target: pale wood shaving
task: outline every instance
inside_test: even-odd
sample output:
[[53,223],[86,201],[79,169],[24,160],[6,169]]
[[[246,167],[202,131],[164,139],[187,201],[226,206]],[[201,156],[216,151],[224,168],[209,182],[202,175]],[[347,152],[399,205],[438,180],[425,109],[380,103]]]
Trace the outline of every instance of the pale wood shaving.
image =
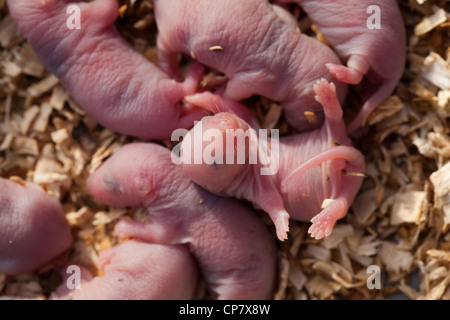
[[30,96],[34,98],[39,97],[50,90],[59,83],[59,79],[55,76],[53,75],[49,75],[48,77],[37,83],[29,87],[27,91]]
[[22,156],[26,156],[31,155],[29,156],[37,157],[39,154],[39,149],[37,140],[36,140],[32,138],[17,136],[16,138],[15,136],[12,146],[13,152],[18,155]]
[[434,52],[430,52],[428,56],[424,58],[420,57],[416,55],[410,55],[410,60],[412,64],[412,70],[419,70],[419,75],[434,85],[442,90],[450,90],[450,66],[448,62],[443,59],[440,55]]
[[387,271],[392,271],[398,273],[401,271],[408,271],[411,269],[413,261],[413,257],[410,252],[401,249],[395,244],[391,242],[385,241],[382,245],[379,253],[381,261],[386,267]]
[[52,108],[50,104],[46,103],[43,103],[40,107],[40,112],[37,118],[34,123],[33,128],[34,131],[41,132],[45,132],[47,128],[50,116],[52,112]]
[[370,116],[368,120],[369,125],[373,125],[377,123],[382,121],[387,118],[390,117],[399,111],[404,107],[402,102],[398,96],[391,96],[382,103],[377,108]]
[[18,296],[24,298],[34,298],[38,297],[38,298],[43,296],[43,290],[38,281],[36,280],[32,280],[24,279],[24,280],[9,284],[4,293],[8,296]]
[[450,224],[450,162],[449,162],[439,170],[430,175],[430,179],[434,187],[434,190],[437,198],[436,205],[439,208],[444,211],[444,221],[446,224]]
[[297,291],[301,291],[303,288],[308,278],[305,275],[300,269],[294,266],[290,268],[289,279],[290,284],[292,284]]
[[331,258],[331,252],[329,249],[322,247],[324,246],[309,244],[306,249],[306,253],[307,253],[315,259],[321,261],[329,261]]
[[71,225],[75,227],[82,227],[88,224],[92,218],[94,214],[88,207],[85,206],[76,211],[72,211],[67,213],[66,216],[67,219],[70,224]]
[[41,62],[40,62],[31,46],[27,43],[23,43],[25,44],[20,48],[18,52],[15,56],[17,65],[20,67],[22,72],[26,75],[33,76],[38,78],[42,78],[45,74],[45,68]]
[[55,86],[52,91],[52,94],[49,103],[53,108],[59,111],[62,111],[66,102],[68,98],[68,93],[65,91],[63,87],[59,86]]
[[437,103],[438,107],[442,109],[445,112],[450,113],[450,90],[441,90],[443,91],[439,91],[437,95]]
[[20,124],[20,133],[25,136],[28,132],[33,122],[40,112],[40,110],[39,106],[35,105],[33,105],[28,109],[24,112],[24,116]]
[[437,300],[441,298],[445,292],[450,282],[450,274],[448,274],[446,278],[433,287],[428,294],[423,297],[419,297],[419,299],[428,300]]
[[419,223],[421,219],[422,209],[423,203],[425,199],[425,192],[421,191],[407,191],[409,192],[400,193],[396,194],[393,207],[392,206],[391,221],[391,225],[396,225],[404,223]]
[[[278,244],[278,279],[275,299],[385,299],[397,293],[409,299],[450,299],[449,267],[450,263],[450,166],[450,75],[449,2],[435,0],[399,1],[408,35],[407,69],[396,89],[367,120],[371,128],[367,134],[352,141],[363,153],[366,160],[364,183],[347,215],[337,223],[331,235],[319,241],[310,238],[307,232],[310,223],[291,221],[288,241]],[[33,273],[17,276],[0,275],[0,297],[19,294],[24,297],[45,298],[50,292],[43,289],[51,287],[45,274],[69,261],[82,265],[98,275],[102,274],[95,264],[100,251],[118,242],[112,233],[115,222],[124,217],[149,222],[149,214],[145,208],[116,208],[105,206],[91,197],[85,187],[86,178],[122,145],[135,140],[101,127],[80,108],[56,77],[48,73],[29,44],[23,38],[6,11],[5,0],[0,0],[0,9],[4,14],[0,22],[0,175],[19,183],[35,182],[62,202],[74,236],[74,244],[62,256]],[[119,1],[121,17],[117,27],[133,47],[150,61],[157,63],[156,30],[151,1]],[[264,129],[279,128],[281,136],[296,132],[287,123],[279,103],[262,97],[250,98],[249,108]],[[304,12],[291,5],[301,33],[326,41]],[[209,69],[199,85],[199,89],[214,91],[226,83],[227,77]],[[367,268],[374,265],[380,268],[383,278],[381,289],[369,290],[365,282],[368,278]],[[360,89],[350,86],[349,97],[344,105],[344,111],[360,108]],[[203,299],[207,290],[204,282],[200,281],[194,298]],[[315,115],[307,114],[313,122]],[[263,220],[271,227],[270,221]],[[226,49],[219,46],[215,50]]]
[[104,225],[118,219],[124,215],[127,211],[123,209],[113,208],[108,212],[99,212],[95,213],[94,217],[93,222],[92,222],[94,226],[99,225]]
[[361,225],[368,221],[379,205],[376,203],[375,192],[374,188],[366,191],[359,194],[354,201],[352,205],[352,212],[353,212]]
[[5,16],[0,23],[0,45],[4,48],[9,48],[18,41],[21,36],[18,29],[10,16]]
[[447,16],[445,10],[441,9],[439,9],[430,16],[424,19],[414,28],[414,32],[416,36],[420,36],[425,34],[447,21]]
[[14,78],[20,75],[22,71],[20,67],[15,63],[10,61],[3,61],[2,64],[2,70],[5,75],[10,77]]
[[264,115],[264,120],[261,127],[265,129],[274,129],[278,123],[281,117],[283,109],[280,105],[276,103],[272,103],[269,110],[265,116]]
[[14,139],[14,135],[10,133],[8,133],[3,140],[1,145],[0,146],[0,151],[4,151],[8,149],[11,145]]
[[334,291],[334,284],[330,282],[322,277],[318,276],[315,276],[306,282],[305,287],[308,293],[312,298],[325,299],[330,298]]
[[275,301],[276,300],[282,300],[286,299],[286,290],[288,286],[289,280],[290,268],[290,264],[287,258],[282,254],[281,253],[278,262],[279,275],[278,280],[278,289],[274,296]]

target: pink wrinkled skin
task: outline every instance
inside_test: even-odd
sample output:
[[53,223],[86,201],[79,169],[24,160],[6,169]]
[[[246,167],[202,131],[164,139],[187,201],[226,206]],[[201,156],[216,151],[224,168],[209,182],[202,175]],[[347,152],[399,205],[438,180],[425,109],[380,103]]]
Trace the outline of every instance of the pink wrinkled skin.
[[[279,147],[279,168],[276,175],[260,175],[261,163],[250,164],[247,157],[245,164],[232,164],[226,163],[209,165],[205,163],[195,164],[193,159],[183,159],[183,154],[188,149],[204,150],[209,144],[215,145],[218,141],[208,142],[200,141],[201,145],[197,144],[198,140],[193,137],[195,128],[189,132],[190,138],[186,136],[181,145],[182,169],[197,183],[213,193],[247,199],[267,212],[276,226],[277,235],[280,240],[287,239],[288,223],[289,217],[298,220],[310,220],[312,224],[309,231],[312,236],[319,239],[329,235],[336,221],[344,216],[362,184],[365,164],[363,155],[352,146],[346,132],[342,109],[336,96],[335,86],[322,79],[314,85],[317,100],[323,107],[325,114],[325,121],[321,128],[308,132],[280,138]],[[228,113],[219,113],[203,122],[203,133],[212,128],[221,130],[224,138],[227,130],[242,129],[243,136],[250,126],[236,116]],[[331,203],[322,208],[325,199],[332,199]],[[258,141],[254,138],[249,140],[252,146]],[[224,150],[223,155],[224,159],[230,150]],[[194,152],[190,151],[191,157],[194,157]],[[218,146],[226,145],[224,142]],[[234,145],[233,151],[238,147]],[[225,105],[228,101],[222,101]]]
[[[290,24],[286,24],[286,14],[279,15],[280,9],[275,9],[265,0],[190,0],[154,0],[156,22],[158,27],[158,56],[161,68],[171,76],[178,77],[178,71],[174,53],[189,55],[202,64],[225,74],[228,79],[225,85],[214,92],[229,100],[239,101],[254,95],[261,95],[281,103],[291,125],[300,130],[307,130],[318,127],[324,116],[321,107],[314,99],[312,88],[315,81],[320,78],[333,79],[325,65],[329,63],[339,65],[340,61],[331,49],[312,38],[298,33]],[[185,97],[185,101],[214,112],[225,111],[237,114],[234,109],[216,110],[217,106],[208,104],[209,92],[205,95],[201,93]],[[318,123],[310,123],[304,114],[305,110],[317,113]],[[345,98],[347,86],[340,82],[337,89],[340,100]],[[217,46],[223,49],[218,51],[210,49]]]
[[66,220],[61,206],[58,201],[46,194],[44,190],[38,186],[30,183],[25,186],[0,177],[0,272],[12,275],[30,272],[43,265],[60,254],[70,246],[72,239],[69,226]]
[[63,283],[48,299],[55,300],[69,299],[76,300],[177,300],[191,299],[197,284],[198,270],[186,246],[171,246],[146,243],[132,240],[117,245],[100,253],[97,266],[103,270],[104,275],[93,277],[87,269],[81,268],[81,288],[69,290],[66,283],[71,273],[66,273],[67,267],[62,269]]
[[107,204],[119,207],[146,207],[150,215],[150,222],[146,223],[123,218],[116,226],[115,233],[120,238],[131,237],[139,241],[169,245],[186,244],[198,265],[202,276],[205,280],[211,299],[271,299],[274,291],[276,262],[274,244],[266,227],[250,209],[232,199],[226,199],[213,195],[197,186],[182,172],[182,168],[172,162],[170,150],[155,144],[134,143],[122,147],[95,172],[88,180],[88,187],[94,196]]
[[[334,50],[347,67],[331,63],[326,66],[338,81],[351,84],[358,84],[362,81],[366,96],[361,111],[348,127],[348,131],[352,132],[363,125],[372,111],[391,94],[401,77],[405,66],[406,35],[400,10],[396,0],[363,0],[356,3],[351,1],[314,0],[277,0],[283,3],[298,3],[323,34]],[[373,5],[380,7],[381,29],[368,29],[367,22],[374,12],[367,9]]]
[[[7,3],[12,17],[45,66],[59,78],[64,86],[85,111],[97,121],[108,128],[118,132],[144,138],[159,139],[168,139],[176,128],[192,126],[193,121],[204,115],[204,110],[181,105],[179,101],[186,95],[194,94],[204,69],[197,64],[192,67],[182,83],[176,82],[158,68],[129,46],[113,25],[118,16],[118,4],[116,0],[97,0],[92,3],[49,0],[8,0]],[[76,4],[81,10],[82,25],[80,30],[71,30],[66,27],[67,19],[71,16],[65,12],[69,4]]]

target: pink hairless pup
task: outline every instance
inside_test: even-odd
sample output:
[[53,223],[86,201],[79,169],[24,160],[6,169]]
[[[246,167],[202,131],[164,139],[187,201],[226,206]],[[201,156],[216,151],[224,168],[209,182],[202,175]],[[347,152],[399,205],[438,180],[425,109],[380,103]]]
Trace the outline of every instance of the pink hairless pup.
[[110,205],[121,207],[131,206],[148,208],[150,219],[148,223],[123,219],[116,225],[115,234],[122,238],[130,237],[143,242],[171,245],[186,244],[198,265],[212,299],[271,299],[274,292],[276,260],[273,240],[265,226],[250,209],[232,199],[225,199],[211,194],[195,184],[182,172],[182,168],[172,162],[170,150],[155,144],[134,143],[122,147],[97,170],[88,180],[88,188],[96,198]]
[[[344,216],[362,184],[365,164],[363,155],[353,147],[346,133],[346,128],[342,117],[343,113],[336,95],[335,86],[322,79],[314,85],[317,100],[323,107],[325,114],[325,121],[321,128],[292,136],[281,138],[279,142],[279,157],[272,157],[278,168],[273,175],[261,175],[261,162],[249,164],[250,150],[246,154],[246,162],[240,164],[223,161],[219,164],[215,163],[208,164],[208,159],[197,163],[192,159],[199,150],[204,156],[213,153],[215,157],[232,158],[239,146],[236,141],[230,147],[223,149],[227,143],[216,138],[207,144],[210,139],[195,140],[196,128],[201,124],[204,135],[211,129],[221,130],[223,138],[233,131],[238,139],[249,136],[249,149],[256,148],[258,141],[254,134],[246,134],[251,127],[245,122],[234,115],[227,113],[220,113],[199,123],[190,131],[181,144],[181,161],[183,169],[194,181],[213,193],[247,199],[268,213],[275,225],[278,238],[282,240],[287,239],[288,223],[289,217],[298,220],[310,220],[312,224],[309,231],[312,236],[319,239],[329,235],[336,221]],[[208,148],[215,152],[204,152]]]
[[[112,25],[118,16],[118,4],[116,0],[97,0],[93,2],[76,2],[65,0],[8,0],[7,3],[12,17],[45,66],[58,77],[82,108],[99,123],[118,132],[144,138],[159,139],[168,139],[176,128],[191,126],[194,120],[201,118],[205,112],[179,103],[184,96],[195,93],[197,85],[203,73],[203,68],[197,64],[192,67],[184,81],[180,83],[172,79],[140,54],[131,48]],[[71,29],[67,27],[67,21],[71,15],[66,12],[69,4],[80,8],[81,29]]]
[[69,225],[65,218],[63,210],[59,202],[50,196],[40,187],[31,183],[23,185],[0,177],[0,272],[13,275],[32,271],[46,263],[60,254],[70,246],[72,239]]
[[117,245],[100,253],[97,265],[104,273],[96,277],[92,277],[91,273],[85,268],[80,269],[81,282],[79,288],[69,289],[67,285],[68,278],[72,274],[65,272],[69,266],[62,269],[63,283],[48,299],[55,300],[69,299],[76,300],[168,300],[191,299],[197,284],[198,272],[196,265],[186,246],[172,246],[153,244],[131,240]]
[[369,115],[395,88],[403,73],[406,54],[406,36],[401,13],[396,0],[368,0],[356,1],[310,0],[277,0],[282,3],[297,2],[323,34],[336,53],[347,66],[337,65],[330,62],[327,67],[336,79],[342,82],[350,84],[359,84],[365,78],[363,85],[367,96],[360,112],[347,129],[351,132],[365,124]]
[[[293,27],[285,23],[285,19],[279,18],[279,10],[274,10],[267,0],[190,0],[154,0],[154,5],[156,22],[158,27],[158,55],[161,69],[175,78],[178,74],[175,53],[183,53],[190,56],[200,63],[225,74],[228,78],[226,84],[215,93],[228,100],[239,101],[254,95],[261,95],[281,103],[291,125],[301,130],[307,130],[318,127],[323,119],[323,114],[320,104],[315,101],[312,86],[316,79],[323,78],[331,80],[332,76],[326,68],[326,63],[340,64],[340,60],[331,49],[312,38],[298,33]],[[236,112],[228,108],[232,105],[223,105],[227,109],[217,110],[217,105],[206,103],[210,100],[211,92],[206,92],[185,97],[185,101],[202,107],[214,112],[221,111]],[[337,87],[338,96],[342,101],[345,97],[347,85],[340,83]],[[312,121],[304,114],[308,111],[316,113],[316,118]]]

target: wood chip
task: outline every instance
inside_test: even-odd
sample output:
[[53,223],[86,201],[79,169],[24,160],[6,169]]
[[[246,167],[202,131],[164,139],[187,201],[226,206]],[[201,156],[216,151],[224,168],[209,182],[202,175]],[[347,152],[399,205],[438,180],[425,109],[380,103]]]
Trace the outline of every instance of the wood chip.
[[31,86],[27,90],[31,97],[35,97],[33,98],[39,97],[43,94],[49,91],[55,86],[59,83],[59,79],[53,75],[51,75],[39,82]]
[[290,270],[290,264],[286,257],[282,255],[281,254],[281,258],[279,260],[278,267],[279,271],[278,282],[278,289],[274,296],[275,301],[276,300],[281,300],[286,298],[285,295],[286,290],[288,286]]
[[15,136],[11,133],[8,133],[3,140],[1,145],[0,146],[0,151],[4,151],[8,149],[12,144],[14,137]]
[[324,199],[321,206],[321,209],[323,209],[330,205],[330,204],[336,200],[332,199]]
[[440,55],[434,52],[430,52],[430,53],[426,58],[422,60],[422,63],[420,67],[420,76],[427,80],[433,84],[437,87],[443,90],[450,90],[450,66],[448,62],[443,59]]
[[8,48],[15,44],[18,39],[19,37],[20,39],[20,34],[18,29],[10,16],[6,16],[1,20],[0,25],[0,45],[4,48]]
[[69,133],[67,128],[63,128],[52,132],[51,134],[51,138],[53,142],[57,145],[68,145],[70,142],[70,137],[71,139],[70,133]]
[[108,212],[99,212],[95,213],[93,223],[94,226],[107,224],[122,217],[126,212],[126,210],[125,209],[117,208],[112,208],[112,210]]
[[378,254],[382,241],[376,239],[376,237],[372,235],[362,237],[357,246],[355,251],[360,255],[370,257],[375,255]]
[[333,286],[331,285],[329,281],[328,281],[322,277],[318,276],[315,276],[306,282],[305,287],[310,296],[315,298],[324,299],[328,298],[333,294],[334,290]]
[[309,111],[305,111],[304,114],[307,119],[308,122],[312,124],[318,123],[317,122],[318,120],[316,114],[313,112]]
[[134,24],[134,28],[138,30],[143,30],[147,28],[154,22],[154,18],[153,14],[148,14]]
[[444,220],[446,224],[450,224],[450,162],[435,172],[430,175],[430,181],[433,183],[434,191],[437,197],[437,206],[443,210],[444,214]]
[[432,290],[426,295],[422,298],[420,299],[427,300],[437,300],[441,298],[448,286],[450,282],[450,274],[448,274],[447,277],[438,284],[432,288]]
[[2,64],[2,69],[4,74],[10,77],[15,78],[20,75],[22,71],[20,67],[15,63],[10,61],[3,61]]
[[303,290],[303,288],[307,280],[307,277],[301,271],[301,270],[295,267],[291,267],[289,274],[289,282],[299,291]]
[[388,271],[392,271],[396,273],[403,271],[408,271],[411,269],[413,261],[414,260],[412,254],[408,251],[400,249],[395,243],[384,241],[382,244],[379,254],[380,259],[385,266]]
[[398,96],[391,96],[378,106],[370,116],[368,120],[368,125],[373,125],[382,121],[387,118],[392,116],[402,109],[404,107],[402,102]]
[[39,154],[38,142],[34,139],[33,138],[25,137],[17,136],[19,137],[15,137],[12,146],[13,152],[20,156],[30,155],[36,158]]
[[50,116],[52,112],[52,106],[48,103],[43,103],[40,108],[40,112],[38,117],[37,118],[34,123],[33,130],[39,132],[45,132],[47,128]]
[[409,191],[405,192],[396,194],[391,214],[391,225],[398,225],[404,223],[414,223],[418,224],[421,220],[422,208],[425,198],[425,192],[421,191]]
[[121,19],[123,19],[126,11],[128,8],[128,6],[126,5],[122,5],[119,9],[119,15]]
[[283,111],[282,107],[278,104],[273,102],[270,106],[269,110],[265,116],[264,115],[264,120],[261,127],[265,129],[274,129],[278,123],[281,117]]
[[306,251],[306,252],[317,260],[324,261],[329,261],[331,258],[331,251],[328,249],[318,245],[308,245]]
[[437,99],[437,104],[440,109],[450,114],[450,90],[442,90],[438,92]]
[[[407,33],[407,62],[405,72],[391,96],[383,102],[369,118],[367,131],[360,137],[352,137],[353,144],[363,152],[366,162],[366,176],[362,187],[346,216],[337,222],[330,236],[321,240],[311,239],[307,232],[309,223],[292,221],[288,240],[279,244],[277,254],[278,262],[276,299],[385,299],[398,292],[410,299],[450,299],[450,198],[450,83],[449,12],[447,2],[434,0],[412,0],[401,2],[401,7]],[[125,217],[149,223],[150,217],[146,208],[119,208],[109,207],[93,199],[85,187],[86,178],[120,147],[126,143],[140,140],[118,134],[100,126],[77,103],[54,76],[48,73],[29,44],[21,35],[8,14],[5,1],[0,0],[0,72],[0,175],[21,184],[32,182],[40,184],[47,193],[58,198],[62,203],[74,237],[73,245],[62,258],[26,275],[8,276],[0,273],[0,298],[6,295],[22,295],[42,299],[49,289],[48,280],[58,273],[55,267],[70,261],[88,268],[96,276],[104,273],[96,267],[99,251],[118,243],[112,232],[116,220]],[[114,25],[137,52],[157,65],[156,25],[151,1],[119,0],[120,20]],[[263,128],[279,129],[282,136],[297,133],[287,122],[279,102],[255,96],[243,101]],[[300,32],[326,43],[326,39],[299,6],[291,5],[290,9],[297,20]],[[229,80],[215,70],[208,70],[199,86],[199,90],[214,92]],[[370,290],[366,285],[368,266],[379,266],[385,277],[381,290]],[[359,86],[350,86],[344,111],[359,109],[364,95]],[[186,58],[177,53],[176,58],[183,70],[199,53],[193,52]],[[199,301],[208,295],[204,281],[200,281],[194,297]],[[211,46],[212,55],[228,49],[222,46]],[[269,219],[262,218],[271,231],[273,226]],[[307,113],[312,122],[315,115]],[[312,193],[301,196],[312,198]]]
[[322,245],[326,248],[329,249],[337,248],[342,241],[343,241],[354,233],[354,229],[352,225],[346,224],[338,224],[333,228],[332,232],[329,237],[324,238],[323,243]]
[[11,181],[19,184],[23,186],[26,186],[26,181],[21,178],[21,177],[16,176],[12,176],[8,179]]
[[35,105],[34,105],[28,109],[24,112],[24,117],[20,124],[20,133],[25,136],[28,132],[33,122],[40,112],[40,110],[39,106]]
[[439,250],[435,249],[429,249],[431,250],[427,250],[426,253],[428,256],[438,260],[443,261],[450,262],[450,251]]
[[209,48],[210,51],[217,52],[221,52],[225,49],[221,46],[213,46]]
[[354,201],[352,205],[352,210],[359,222],[359,223],[363,224],[369,220],[370,216],[374,213],[378,206],[376,202],[375,194],[375,190],[371,189],[366,191],[359,194]]
[[26,42],[20,49],[16,62],[21,69],[24,74],[38,78],[42,78],[45,73],[45,68],[41,62],[40,62],[31,46]]
[[59,111],[62,111],[65,104],[68,98],[68,94],[62,87],[57,85],[53,88],[51,97],[49,103],[53,108]]
[[425,34],[447,21],[447,16],[445,10],[441,9],[440,9],[435,12],[435,13],[428,17],[422,20],[422,22],[417,25],[414,29],[414,33],[416,36],[420,36]]

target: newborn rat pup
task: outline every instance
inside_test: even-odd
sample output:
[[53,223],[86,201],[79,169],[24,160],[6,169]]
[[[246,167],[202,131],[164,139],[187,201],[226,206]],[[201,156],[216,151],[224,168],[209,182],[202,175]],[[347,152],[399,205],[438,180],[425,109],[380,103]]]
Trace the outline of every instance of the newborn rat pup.
[[147,207],[150,217],[149,223],[125,219],[118,221],[114,232],[121,238],[131,237],[139,241],[169,245],[187,245],[198,266],[207,286],[211,299],[271,299],[274,292],[276,262],[275,245],[266,227],[251,210],[233,199],[226,199],[213,195],[195,184],[183,172],[181,167],[173,163],[170,150],[156,144],[133,143],[122,147],[97,170],[88,180],[88,188],[95,197],[107,204],[119,207]]
[[[47,0],[8,0],[7,3],[12,17],[45,66],[59,78],[64,86],[85,111],[97,121],[112,130],[142,138],[157,139],[168,139],[175,129],[192,125],[193,121],[201,118],[206,113],[202,110],[180,104],[180,100],[185,96],[194,93],[203,73],[203,67],[195,63],[186,76],[184,82],[180,83],[174,80],[129,46],[113,25],[118,16],[118,4],[116,0],[97,0],[93,2],[82,2]],[[66,26],[70,16],[67,12],[68,4],[80,7],[81,29],[71,29]]]
[[0,272],[12,275],[30,272],[46,263],[60,254],[70,246],[72,239],[69,225],[65,218],[63,210],[59,202],[50,196],[40,187],[31,183],[23,185],[0,177]]
[[66,272],[67,267],[62,270],[63,281],[60,287],[52,293],[49,299],[54,300],[70,299],[75,300],[177,300],[192,299],[197,282],[198,274],[197,267],[186,246],[179,245],[175,246],[152,244],[131,240],[122,243],[100,252],[97,266],[105,273],[94,278],[87,269],[81,268],[82,274],[80,288],[69,290],[66,283],[71,274]]
[[[361,110],[357,116],[348,127],[348,131],[352,132],[364,125],[371,112],[392,93],[402,76],[406,59],[406,34],[401,13],[396,0],[364,0],[356,2],[352,1],[312,0],[277,0],[282,3],[298,3],[307,14],[311,20],[323,34],[339,57],[347,66],[328,62],[327,67],[336,79],[342,82],[355,85],[362,82],[366,97]],[[369,19],[375,14],[379,21]],[[379,22],[379,26],[375,26],[376,22]]]
[[[316,79],[323,78],[331,80],[332,76],[325,66],[328,62],[339,66],[340,61],[332,50],[315,39],[299,33],[289,24],[285,23],[286,14],[278,15],[279,9],[274,10],[267,0],[190,0],[154,0],[154,5],[158,34],[157,42],[160,67],[172,77],[177,77],[178,73],[175,53],[182,53],[190,56],[200,63],[225,74],[229,81],[215,92],[226,99],[238,101],[258,94],[281,103],[290,124],[296,128],[303,131],[318,127],[323,119],[323,114],[320,104],[315,101],[312,87]],[[209,105],[202,100],[209,99],[208,92],[185,97],[185,101],[194,105],[202,106],[213,112],[230,110],[216,110],[216,105]],[[338,97],[341,101],[345,98],[347,86],[340,82],[337,86]],[[305,114],[306,111],[316,113],[316,119],[312,123]]]
[[[342,109],[337,98],[335,86],[322,78],[314,86],[317,101],[322,105],[325,113],[325,121],[321,128],[311,131],[280,138],[279,143],[279,152],[270,158],[277,163],[269,163],[279,168],[274,175],[261,175],[262,163],[249,164],[249,150],[259,148],[258,137],[251,133],[251,126],[234,115],[227,113],[219,113],[197,124],[181,142],[181,165],[184,171],[195,183],[216,194],[242,198],[250,201],[267,212],[275,225],[278,238],[282,240],[287,239],[288,223],[289,217],[300,221],[310,220],[312,224],[309,230],[310,236],[320,239],[330,234],[336,221],[344,216],[362,184],[365,167],[364,157],[358,150],[351,146],[351,141],[347,136]],[[197,163],[191,159],[199,151],[203,156],[214,153],[215,159],[236,159],[236,151],[246,147],[245,163],[225,162],[208,164],[208,160]],[[209,129],[219,130],[222,134],[223,140],[206,138]],[[231,132],[237,136],[230,148],[225,141]],[[195,139],[196,129],[202,124],[203,140]],[[240,145],[238,141],[244,141],[248,136],[248,144]],[[205,153],[206,148],[214,151]]]

